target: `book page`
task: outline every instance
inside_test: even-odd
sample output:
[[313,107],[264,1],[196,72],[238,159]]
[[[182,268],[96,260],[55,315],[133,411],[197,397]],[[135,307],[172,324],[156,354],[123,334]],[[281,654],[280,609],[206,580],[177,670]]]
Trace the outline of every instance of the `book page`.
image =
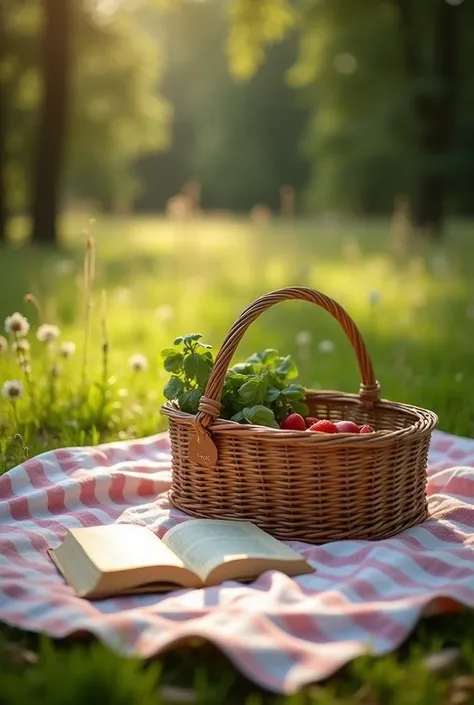
[[150,530],[145,527],[129,524],[115,524],[102,526],[70,529],[70,533],[81,547],[91,563],[102,573],[129,571],[141,568],[163,566],[184,567],[182,561]]
[[184,563],[204,581],[217,566],[233,561],[241,563],[246,560],[257,559],[263,559],[280,565],[285,562],[304,562],[303,557],[279,541],[249,522],[218,520],[202,520],[198,519],[187,521],[174,527],[165,534],[163,541]]

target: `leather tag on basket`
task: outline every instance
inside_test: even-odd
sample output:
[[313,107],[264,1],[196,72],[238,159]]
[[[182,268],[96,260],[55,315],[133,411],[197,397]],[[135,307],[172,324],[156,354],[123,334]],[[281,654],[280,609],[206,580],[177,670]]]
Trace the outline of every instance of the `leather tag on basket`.
[[194,463],[206,467],[213,467],[217,464],[218,454],[217,449],[212,439],[209,435],[205,434],[205,435],[193,437],[189,443],[188,450],[189,459]]

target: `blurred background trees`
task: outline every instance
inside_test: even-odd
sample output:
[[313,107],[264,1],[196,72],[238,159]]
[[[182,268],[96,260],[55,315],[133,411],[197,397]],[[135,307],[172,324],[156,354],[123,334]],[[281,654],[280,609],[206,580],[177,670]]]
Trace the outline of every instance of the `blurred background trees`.
[[202,208],[247,211],[257,202],[278,209],[280,186],[290,184],[295,188],[299,213],[332,212],[367,215],[390,213],[397,196],[408,196],[415,226],[439,236],[445,213],[472,214],[474,205],[471,189],[474,173],[474,8],[470,0],[187,0],[2,0],[0,11],[0,240],[5,237],[7,214],[30,214],[32,240],[51,243],[58,239],[58,213],[78,204],[110,212],[158,212],[189,180],[199,182]]

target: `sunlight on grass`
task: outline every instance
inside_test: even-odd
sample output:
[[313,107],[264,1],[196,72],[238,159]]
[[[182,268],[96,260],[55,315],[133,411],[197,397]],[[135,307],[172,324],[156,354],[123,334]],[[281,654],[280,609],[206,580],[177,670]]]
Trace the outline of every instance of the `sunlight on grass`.
[[[455,231],[447,251],[417,243],[402,257],[394,257],[387,249],[387,223],[353,223],[336,227],[332,223],[258,226],[243,220],[175,223],[159,218],[101,218],[93,227],[97,253],[87,377],[93,390],[102,373],[100,302],[102,289],[107,291],[108,367],[115,399],[103,422],[112,425],[104,437],[145,435],[164,427],[159,413],[164,378],[158,353],[179,334],[197,330],[216,350],[241,311],[258,296],[277,288],[297,284],[316,288],[338,300],[353,317],[366,340],[385,397],[432,407],[440,413],[444,427],[470,433],[472,415],[466,400],[461,401],[462,389],[474,379],[472,329],[474,322],[467,313],[474,304],[474,280],[464,228]],[[47,322],[59,324],[63,339],[75,342],[77,351],[71,360],[58,362],[57,396],[57,432],[54,437],[42,436],[38,447],[33,427],[29,431],[33,450],[79,440],[74,434],[74,422],[87,425],[88,419],[63,419],[71,425],[66,438],[61,429],[61,401],[73,394],[81,376],[84,310],[83,280],[84,227],[89,221],[83,216],[67,220],[67,247],[62,253],[14,248],[2,252],[0,263],[0,314],[2,320],[16,309],[27,314],[32,324],[31,340],[34,375],[44,376],[44,350],[35,338],[36,314],[23,300],[27,291],[35,294],[42,304]],[[296,357],[303,385],[357,392],[360,379],[353,351],[332,317],[299,301],[273,307],[256,321],[243,338],[237,358],[269,346]],[[0,359],[1,382],[22,377],[12,350]],[[0,423],[7,434],[14,432],[12,410],[4,400],[0,402]],[[147,356],[148,371],[132,374],[127,360],[135,353]],[[17,403],[20,417],[28,414],[26,398]],[[301,331],[306,342],[302,347],[298,342]]]

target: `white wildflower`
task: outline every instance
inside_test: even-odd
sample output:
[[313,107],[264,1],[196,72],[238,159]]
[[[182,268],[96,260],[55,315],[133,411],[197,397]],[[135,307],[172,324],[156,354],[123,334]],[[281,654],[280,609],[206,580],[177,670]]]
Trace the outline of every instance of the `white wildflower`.
[[371,291],[368,295],[368,301],[371,306],[376,306],[380,301],[382,297],[380,292],[378,291]]
[[36,335],[37,339],[41,342],[47,343],[51,343],[55,341],[59,337],[61,332],[58,326],[50,324],[42,324],[38,329]]
[[135,371],[146,371],[148,368],[148,359],[142,354],[138,353],[132,355],[129,359],[129,366]]
[[118,397],[122,399],[127,397],[128,395],[128,390],[125,388],[120,388],[117,393]]
[[335,345],[333,341],[325,339],[326,340],[321,340],[318,345],[318,348],[320,352],[325,353],[332,353],[335,349]]
[[24,389],[22,383],[17,380],[10,380],[5,382],[2,388],[2,394],[4,398],[14,401],[20,397],[23,393]]
[[296,342],[298,346],[303,347],[309,346],[312,340],[312,336],[310,332],[305,330],[299,332],[296,336]]
[[15,352],[28,353],[30,350],[30,344],[28,340],[24,339],[20,339],[12,344],[12,350]]
[[8,344],[7,340],[4,336],[0,336],[0,354],[1,354],[5,353],[8,349]]
[[74,355],[76,348],[76,344],[72,341],[64,341],[61,345],[60,352],[61,356],[65,358],[69,358],[73,355]]
[[168,304],[165,304],[160,306],[155,310],[155,314],[158,319],[161,323],[165,324],[169,322],[173,319],[174,315],[174,307]]
[[5,319],[5,332],[13,335],[17,337],[23,337],[27,335],[30,329],[30,325],[27,318],[21,314],[16,312],[10,316]]

